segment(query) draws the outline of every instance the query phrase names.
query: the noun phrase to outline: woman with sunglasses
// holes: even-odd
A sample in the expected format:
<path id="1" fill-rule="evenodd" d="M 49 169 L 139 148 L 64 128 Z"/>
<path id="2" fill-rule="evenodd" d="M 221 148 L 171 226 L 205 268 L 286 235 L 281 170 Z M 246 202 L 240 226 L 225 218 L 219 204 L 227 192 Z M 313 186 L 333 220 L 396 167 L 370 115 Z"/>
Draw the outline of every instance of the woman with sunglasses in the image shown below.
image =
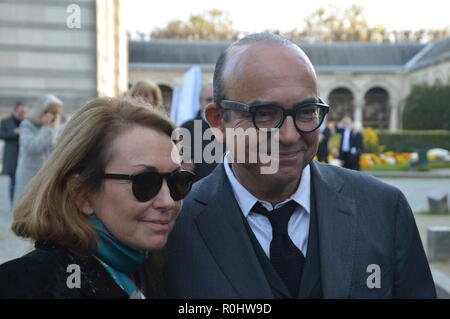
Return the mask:
<path id="1" fill-rule="evenodd" d="M 158 252 L 164 245 L 181 207 L 181 200 L 189 193 L 194 174 L 181 169 L 178 151 L 172 139 L 175 126 L 160 112 L 146 107 L 133 100 L 100 98 L 90 102 L 75 114 L 68 123 L 53 152 L 33 180 L 14 210 L 13 231 L 19 236 L 35 240 L 35 250 L 22 257 L 6 263 L 0 266 L 0 298 L 158 298 L 159 287 L 160 259 Z"/>

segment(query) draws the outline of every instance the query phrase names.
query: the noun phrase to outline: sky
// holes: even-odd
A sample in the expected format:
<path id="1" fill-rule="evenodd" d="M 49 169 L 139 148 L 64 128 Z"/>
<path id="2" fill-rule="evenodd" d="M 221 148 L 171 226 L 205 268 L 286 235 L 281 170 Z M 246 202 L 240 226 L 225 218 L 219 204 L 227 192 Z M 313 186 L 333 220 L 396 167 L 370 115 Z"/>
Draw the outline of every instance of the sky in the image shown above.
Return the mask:
<path id="1" fill-rule="evenodd" d="M 303 21 L 308 14 L 321 7 L 325 7 L 330 3 L 339 7 L 350 7 L 352 3 L 365 7 L 365 16 L 370 26 L 383 25 L 389 30 L 441 29 L 445 27 L 450 27 L 450 0 L 337 0 L 333 1 L 327 0 L 270 0 L 172 0 L 125 0 L 124 5 L 124 19 L 126 29 L 132 32 L 138 31 L 149 32 L 156 27 L 165 27 L 170 20 L 178 20 L 187 21 L 191 14 L 202 13 L 214 8 L 228 12 L 233 23 L 233 28 L 240 31 L 249 32 L 260 32 L 266 30 L 278 30 L 285 31 L 302 27 Z"/>

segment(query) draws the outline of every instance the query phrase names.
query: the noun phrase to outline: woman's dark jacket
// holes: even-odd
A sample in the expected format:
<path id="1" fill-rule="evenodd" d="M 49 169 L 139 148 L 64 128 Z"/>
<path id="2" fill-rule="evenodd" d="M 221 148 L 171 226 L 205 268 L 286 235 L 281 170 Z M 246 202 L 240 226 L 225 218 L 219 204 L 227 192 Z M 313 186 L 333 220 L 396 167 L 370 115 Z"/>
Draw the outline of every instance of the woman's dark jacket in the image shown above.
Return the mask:
<path id="1" fill-rule="evenodd" d="M 119 287 L 106 270 L 95 257 L 82 257 L 74 254 L 58 245 L 50 243 L 36 243 L 36 249 L 22 257 L 5 263 L 0 266 L 0 298 L 30 298 L 34 299 L 39 298 L 51 299 L 56 298 L 75 298 L 88 299 L 111 298 L 129 298 L 127 294 Z M 79 265 L 80 275 L 80 288 L 72 286 L 77 282 L 68 277 L 74 274 L 76 266 L 69 267 L 69 265 Z"/>

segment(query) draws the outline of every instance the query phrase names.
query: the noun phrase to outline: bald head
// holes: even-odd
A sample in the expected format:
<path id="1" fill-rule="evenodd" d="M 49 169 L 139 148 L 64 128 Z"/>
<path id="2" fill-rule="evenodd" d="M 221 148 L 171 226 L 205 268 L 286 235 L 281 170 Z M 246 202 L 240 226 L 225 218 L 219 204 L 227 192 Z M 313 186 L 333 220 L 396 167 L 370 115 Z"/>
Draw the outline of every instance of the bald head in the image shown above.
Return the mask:
<path id="1" fill-rule="evenodd" d="M 305 53 L 295 44 L 289 40 L 278 35 L 267 33 L 258 33 L 249 35 L 231 44 L 221 55 L 217 61 L 214 74 L 213 87 L 214 100 L 216 103 L 225 97 L 226 93 L 225 82 L 229 75 L 232 74 L 234 69 L 246 63 L 245 61 L 239 61 L 242 63 L 234 64 L 230 67 L 229 66 L 230 60 L 235 62 L 247 54 L 253 54 L 259 52 L 265 48 L 273 48 L 279 51 L 289 51 L 294 54 L 296 54 L 303 67 L 312 77 L 316 78 L 314 67 Z M 259 61 L 265 65 L 271 63 L 270 59 L 265 61 Z"/>

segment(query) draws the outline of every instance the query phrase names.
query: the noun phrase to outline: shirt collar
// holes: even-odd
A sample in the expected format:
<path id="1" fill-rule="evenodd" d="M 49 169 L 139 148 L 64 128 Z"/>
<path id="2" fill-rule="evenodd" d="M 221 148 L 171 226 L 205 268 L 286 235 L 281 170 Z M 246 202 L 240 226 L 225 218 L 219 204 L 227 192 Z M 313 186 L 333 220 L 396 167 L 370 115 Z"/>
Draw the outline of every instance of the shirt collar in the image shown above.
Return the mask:
<path id="1" fill-rule="evenodd" d="M 271 204 L 265 201 L 260 200 L 249 192 L 237 179 L 231 169 L 228 159 L 228 152 L 224 157 L 224 166 L 226 175 L 231 185 L 235 197 L 245 217 L 247 217 L 255 203 L 259 201 L 269 210 L 273 209 Z M 284 205 L 287 201 L 293 200 L 307 211 L 307 213 L 310 213 L 310 183 L 311 179 L 310 172 L 310 165 L 308 164 L 304 169 L 302 173 L 301 180 L 297 189 L 289 198 L 273 207 L 277 208 Z"/>

